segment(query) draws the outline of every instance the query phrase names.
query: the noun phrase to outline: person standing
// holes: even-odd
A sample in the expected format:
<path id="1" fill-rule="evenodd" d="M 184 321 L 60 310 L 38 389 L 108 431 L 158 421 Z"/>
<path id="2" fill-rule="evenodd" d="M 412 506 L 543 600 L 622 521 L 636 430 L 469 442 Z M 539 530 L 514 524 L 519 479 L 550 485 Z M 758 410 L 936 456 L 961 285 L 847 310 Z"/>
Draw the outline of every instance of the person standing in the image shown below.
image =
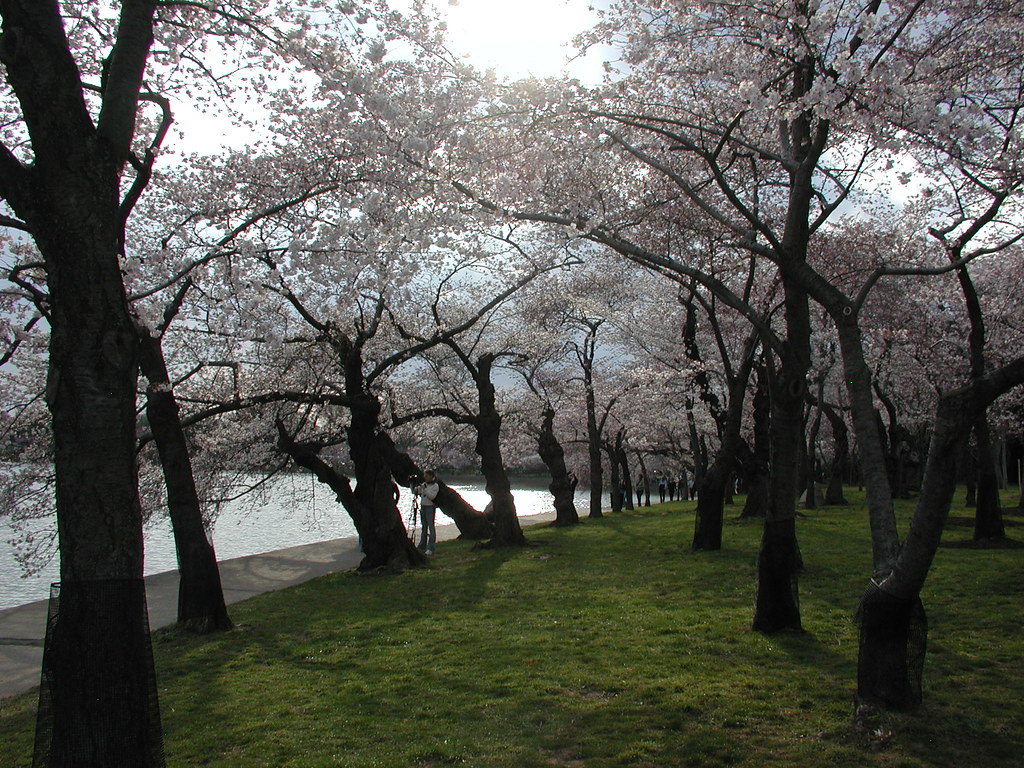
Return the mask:
<path id="1" fill-rule="evenodd" d="M 436 514 L 435 499 L 439 489 L 435 473 L 428 469 L 424 474 L 424 482 L 414 488 L 415 493 L 421 497 L 420 507 L 421 533 L 418 549 L 428 555 L 433 555 L 436 542 L 435 515 Z"/>

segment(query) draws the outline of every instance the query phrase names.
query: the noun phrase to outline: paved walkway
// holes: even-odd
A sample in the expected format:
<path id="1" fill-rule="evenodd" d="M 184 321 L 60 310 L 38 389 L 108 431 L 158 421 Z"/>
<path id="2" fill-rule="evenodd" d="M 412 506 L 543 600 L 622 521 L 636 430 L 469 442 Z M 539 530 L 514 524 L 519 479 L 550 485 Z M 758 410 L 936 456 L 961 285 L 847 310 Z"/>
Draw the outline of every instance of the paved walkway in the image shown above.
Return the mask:
<path id="1" fill-rule="evenodd" d="M 356 538 L 342 538 L 219 562 L 225 600 L 229 605 L 259 594 L 292 586 L 326 574 L 356 568 L 362 557 Z M 38 686 L 40 675 L 48 602 L 43 600 L 0 611 L 0 700 Z M 154 629 L 175 624 L 177 612 L 178 571 L 169 571 L 145 577 L 150 627 Z M 442 541 L 458 537 L 458 530 L 454 524 L 437 526 L 438 539 Z M 523 526 L 547 522 L 554 519 L 554 512 L 521 519 Z"/>

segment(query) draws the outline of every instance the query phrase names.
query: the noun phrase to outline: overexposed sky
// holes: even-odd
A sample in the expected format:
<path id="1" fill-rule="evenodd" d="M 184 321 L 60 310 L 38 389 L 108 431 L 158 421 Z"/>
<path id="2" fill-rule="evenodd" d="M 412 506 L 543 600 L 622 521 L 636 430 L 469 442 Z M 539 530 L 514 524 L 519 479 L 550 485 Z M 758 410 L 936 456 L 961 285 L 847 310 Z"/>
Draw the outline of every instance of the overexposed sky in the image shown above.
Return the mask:
<path id="1" fill-rule="evenodd" d="M 590 9 L 592 0 L 448 0 L 434 0 L 439 10 L 448 17 L 450 45 L 454 53 L 466 56 L 473 65 L 482 68 L 493 68 L 499 76 L 514 79 L 530 76 L 545 77 L 560 75 L 573 51 L 571 40 L 577 34 L 592 26 L 597 17 Z M 568 75 L 592 82 L 600 78 L 601 66 L 591 58 L 588 62 L 577 61 L 568 68 Z"/>

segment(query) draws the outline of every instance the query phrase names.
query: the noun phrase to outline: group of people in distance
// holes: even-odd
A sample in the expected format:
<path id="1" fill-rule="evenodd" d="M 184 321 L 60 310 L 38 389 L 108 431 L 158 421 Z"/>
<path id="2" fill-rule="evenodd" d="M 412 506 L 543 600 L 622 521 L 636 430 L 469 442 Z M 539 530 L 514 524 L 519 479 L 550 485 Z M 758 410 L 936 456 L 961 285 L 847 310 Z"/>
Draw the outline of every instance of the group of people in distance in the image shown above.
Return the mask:
<path id="1" fill-rule="evenodd" d="M 694 490 L 692 482 L 688 490 L 685 480 L 676 480 L 659 473 L 657 480 L 657 486 L 660 502 L 671 501 L 675 500 L 677 491 L 679 500 L 685 500 L 689 490 L 689 498 L 694 498 Z M 642 503 L 642 499 L 647 483 L 646 475 L 642 473 L 637 478 L 635 489 L 638 504 Z"/>

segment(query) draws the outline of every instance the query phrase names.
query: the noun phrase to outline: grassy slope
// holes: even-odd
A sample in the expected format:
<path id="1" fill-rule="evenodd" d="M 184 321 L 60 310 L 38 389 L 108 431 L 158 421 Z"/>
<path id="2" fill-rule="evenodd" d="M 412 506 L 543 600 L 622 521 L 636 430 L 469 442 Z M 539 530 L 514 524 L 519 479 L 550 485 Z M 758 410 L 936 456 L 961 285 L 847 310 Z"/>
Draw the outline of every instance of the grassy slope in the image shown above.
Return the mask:
<path id="1" fill-rule="evenodd" d="M 156 634 L 155 645 L 168 767 L 385 766 L 758 766 L 952 766 L 1019 767 L 1024 755 L 1024 642 L 1021 630 L 1024 589 L 1024 548 L 979 549 L 957 546 L 972 535 L 969 527 L 950 525 L 924 596 L 931 629 L 925 675 L 925 707 L 915 714 L 883 717 L 864 734 L 850 727 L 857 646 L 852 614 L 871 567 L 863 505 L 809 511 L 797 527 L 807 567 L 800 582 L 805 635 L 762 636 L 749 631 L 759 524 L 729 521 L 720 553 L 691 553 L 692 505 L 676 503 L 612 516 L 567 530 L 528 528 L 533 547 L 520 551 L 474 552 L 466 542 L 443 543 L 429 570 L 392 577 L 335 575 L 232 607 L 239 630 L 215 638 L 195 638 L 167 630 Z M 29 766 L 35 697 L 27 694 L 0 707 L 0 767 Z M 1022 539 L 1017 517 L 1009 516 L 1009 536 Z"/>

